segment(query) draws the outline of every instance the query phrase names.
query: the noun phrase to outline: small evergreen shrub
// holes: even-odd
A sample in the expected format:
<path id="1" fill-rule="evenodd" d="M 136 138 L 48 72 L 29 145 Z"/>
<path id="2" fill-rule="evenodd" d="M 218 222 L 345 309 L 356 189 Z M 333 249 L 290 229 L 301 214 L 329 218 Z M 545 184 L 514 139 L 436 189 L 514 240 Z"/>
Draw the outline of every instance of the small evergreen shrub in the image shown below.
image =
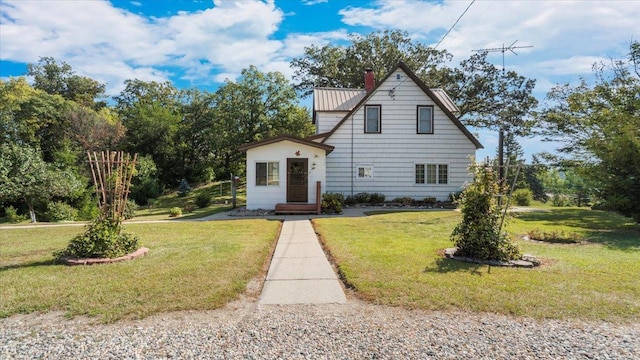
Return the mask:
<path id="1" fill-rule="evenodd" d="M 521 206 L 530 206 L 530 205 L 533 200 L 533 194 L 531 190 L 527 189 L 518 189 L 513 192 L 512 197 L 513 200 L 516 205 Z"/>
<path id="2" fill-rule="evenodd" d="M 16 208 L 12 206 L 9 206 L 5 208 L 5 214 L 10 223 L 19 223 L 26 220 L 27 218 L 26 214 L 19 215 Z"/>
<path id="3" fill-rule="evenodd" d="M 138 206 L 134 200 L 128 199 L 126 203 L 126 206 L 124 211 L 123 216 L 125 220 L 131 219 L 135 217 L 135 213 L 138 208 Z"/>
<path id="4" fill-rule="evenodd" d="M 356 203 L 355 198 L 353 196 L 349 195 L 344 199 L 344 205 L 351 206 L 355 205 Z"/>
<path id="5" fill-rule="evenodd" d="M 69 221 L 75 221 L 78 215 L 78 210 L 74 208 L 70 205 L 63 202 L 52 202 L 47 205 L 47 211 L 45 215 L 50 222 Z"/>
<path id="6" fill-rule="evenodd" d="M 211 203 L 211 197 L 208 193 L 202 192 L 196 196 L 195 201 L 196 206 L 200 208 L 204 208 L 208 207 Z"/>
<path id="7" fill-rule="evenodd" d="M 179 207 L 174 207 L 170 209 L 170 217 L 178 217 L 182 215 L 182 209 Z"/>
<path id="8" fill-rule="evenodd" d="M 328 214 L 337 214 L 342 213 L 343 209 L 344 199 L 343 195 L 340 193 L 326 193 L 322 195 L 322 200 L 321 209 L 323 213 Z"/>
<path id="9" fill-rule="evenodd" d="M 85 232 L 73 238 L 70 242 L 66 249 L 53 253 L 56 258 L 68 257 L 79 258 L 116 258 L 132 252 L 137 249 L 139 240 L 137 236 L 127 233 L 121 233 L 121 226 L 119 222 L 111 219 L 96 219 Z"/>
<path id="10" fill-rule="evenodd" d="M 181 197 L 185 197 L 190 193 L 192 189 L 187 180 L 183 178 L 180 182 L 179 186 L 178 187 L 178 196 Z"/>
<path id="11" fill-rule="evenodd" d="M 369 197 L 369 203 L 372 205 L 379 205 L 384 203 L 385 199 L 385 195 L 380 193 L 371 193 Z"/>
<path id="12" fill-rule="evenodd" d="M 496 171 L 491 167 L 475 165 L 471 168 L 475 174 L 474 180 L 463 192 L 458 202 L 462 215 L 462 220 L 454 229 L 451 235 L 451 239 L 457 248 L 456 255 L 483 260 L 491 260 L 508 261 L 522 257 L 516 245 L 512 243 L 507 233 L 500 228 L 502 216 L 502 210 L 497 201 L 497 196 L 505 190 L 501 188 Z"/>

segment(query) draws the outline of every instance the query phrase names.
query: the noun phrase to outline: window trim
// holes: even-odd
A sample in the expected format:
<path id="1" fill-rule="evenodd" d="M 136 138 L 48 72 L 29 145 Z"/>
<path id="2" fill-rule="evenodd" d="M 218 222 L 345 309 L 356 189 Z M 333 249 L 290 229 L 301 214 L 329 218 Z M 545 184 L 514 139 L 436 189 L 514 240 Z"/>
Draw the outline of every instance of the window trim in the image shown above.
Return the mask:
<path id="1" fill-rule="evenodd" d="M 417 186 L 426 186 L 449 185 L 449 163 L 418 163 L 417 161 L 414 165 L 414 178 L 413 183 Z M 429 182 L 430 176 L 428 177 L 429 167 L 433 167 L 435 171 L 433 178 L 434 182 Z M 418 166 L 422 166 L 422 173 L 421 180 L 424 182 L 418 182 L 419 179 Z M 442 167 L 446 167 L 446 171 L 443 175 Z M 444 178 L 447 182 L 440 182 Z"/>
<path id="2" fill-rule="evenodd" d="M 357 164 L 355 168 L 355 178 L 358 180 L 370 180 L 374 178 L 374 167 L 373 165 L 365 164 Z M 370 170 L 370 176 L 360 176 L 360 169 L 365 169 L 367 168 L 371 169 Z M 362 172 L 366 174 L 366 169 Z"/>
<path id="3" fill-rule="evenodd" d="M 434 134 L 434 106 L 432 105 L 417 105 L 416 110 L 416 133 L 419 134 Z M 420 124 L 420 110 L 423 108 L 427 108 L 431 109 L 431 121 L 430 132 L 421 131 Z"/>
<path id="4" fill-rule="evenodd" d="M 269 186 L 280 186 L 280 161 L 255 161 L 255 187 L 261 186 L 260 187 L 264 186 L 268 187 Z M 258 176 L 260 175 L 258 171 L 258 164 L 265 164 L 266 173 L 264 174 L 265 184 L 258 184 Z M 277 165 L 276 171 L 271 173 L 272 177 L 275 175 L 278 177 L 274 180 L 270 180 L 270 170 L 275 169 L 272 167 L 273 163 Z"/>
<path id="5" fill-rule="evenodd" d="M 364 133 L 367 134 L 377 134 L 381 133 L 381 128 L 382 124 L 381 117 L 382 119 L 381 108 L 382 106 L 378 104 L 370 104 L 364 106 Z M 367 126 L 368 122 L 367 119 L 368 109 L 370 108 L 377 108 L 378 111 L 377 128 L 378 131 L 368 131 Z"/>

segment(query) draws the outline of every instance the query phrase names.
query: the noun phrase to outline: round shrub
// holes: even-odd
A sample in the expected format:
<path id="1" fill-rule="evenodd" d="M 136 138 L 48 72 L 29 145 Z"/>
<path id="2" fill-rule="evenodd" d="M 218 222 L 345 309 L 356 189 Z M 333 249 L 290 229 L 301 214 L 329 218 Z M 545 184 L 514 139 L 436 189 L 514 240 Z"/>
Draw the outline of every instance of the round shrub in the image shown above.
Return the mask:
<path id="1" fill-rule="evenodd" d="M 68 221 L 75 221 L 78 215 L 78 210 L 67 204 L 63 202 L 52 202 L 47 205 L 47 209 L 46 216 L 50 222 Z"/>
<path id="2" fill-rule="evenodd" d="M 130 200 L 127 200 L 123 216 L 125 220 L 131 219 L 135 217 L 135 213 L 138 208 L 138 206 L 135 201 L 128 199 Z"/>
<path id="3" fill-rule="evenodd" d="M 208 207 L 211 203 L 211 197 L 208 193 L 202 192 L 197 195 L 195 199 L 195 204 L 200 208 L 204 208 Z"/>
<path id="4" fill-rule="evenodd" d="M 531 203 L 533 199 L 533 194 L 531 190 L 527 189 L 518 189 L 513 192 L 512 197 L 515 204 L 519 206 L 530 206 Z"/>
<path id="5" fill-rule="evenodd" d="M 170 209 L 170 212 L 169 216 L 172 217 L 177 217 L 182 216 L 182 209 L 179 207 L 174 207 Z"/>
<path id="6" fill-rule="evenodd" d="M 8 206 L 5 210 L 5 214 L 10 223 L 18 223 L 26 220 L 27 216 L 23 214 L 19 215 L 16 208 L 12 206 Z"/>
<path id="7" fill-rule="evenodd" d="M 323 213 L 328 214 L 335 214 L 342 213 L 343 209 L 344 199 L 343 195 L 340 193 L 326 193 L 322 195 L 322 201 L 321 208 Z"/>
<path id="8" fill-rule="evenodd" d="M 116 258 L 132 252 L 137 249 L 139 240 L 137 236 L 127 233 L 121 233 L 121 224 L 117 221 L 110 219 L 96 219 L 85 232 L 73 238 L 67 248 L 53 254 L 58 258 L 66 257 L 85 258 Z"/>

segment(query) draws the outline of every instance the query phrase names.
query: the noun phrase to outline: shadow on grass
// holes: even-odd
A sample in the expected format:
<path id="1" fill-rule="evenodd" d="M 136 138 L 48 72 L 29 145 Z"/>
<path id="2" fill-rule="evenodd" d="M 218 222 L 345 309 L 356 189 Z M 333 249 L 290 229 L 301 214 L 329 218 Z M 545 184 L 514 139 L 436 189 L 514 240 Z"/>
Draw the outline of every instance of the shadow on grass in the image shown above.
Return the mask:
<path id="1" fill-rule="evenodd" d="M 0 266 L 0 272 L 3 272 L 8 270 L 17 269 L 37 267 L 44 266 L 55 266 L 60 265 L 62 264 L 58 262 L 57 263 L 55 259 L 49 259 L 51 260 L 39 261 L 35 261 L 8 265 Z"/>
<path id="2" fill-rule="evenodd" d="M 428 266 L 422 271 L 425 273 L 439 273 L 462 272 L 466 272 L 475 275 L 482 275 L 483 273 L 482 268 L 487 267 L 487 265 L 470 263 L 458 261 L 446 258 L 440 258 L 436 260 L 435 266 Z"/>
<path id="3" fill-rule="evenodd" d="M 548 226 L 564 226 L 573 227 L 587 230 L 585 236 L 589 242 L 602 244 L 613 249 L 628 250 L 640 250 L 640 226 L 634 224 L 632 220 L 612 212 L 596 210 L 575 208 L 559 208 L 549 212 L 535 212 L 521 213 L 517 216 L 517 220 L 535 222 Z"/>

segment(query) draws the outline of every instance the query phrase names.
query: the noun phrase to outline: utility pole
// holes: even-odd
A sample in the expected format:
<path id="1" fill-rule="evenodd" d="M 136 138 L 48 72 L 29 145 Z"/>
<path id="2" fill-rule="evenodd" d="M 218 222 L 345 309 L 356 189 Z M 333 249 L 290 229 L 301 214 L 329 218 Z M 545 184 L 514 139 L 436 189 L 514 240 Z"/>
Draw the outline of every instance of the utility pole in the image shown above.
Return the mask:
<path id="1" fill-rule="evenodd" d="M 479 53 L 490 52 L 502 52 L 502 69 L 503 77 L 505 74 L 505 52 L 510 51 L 515 55 L 519 55 L 513 49 L 530 48 L 534 46 L 514 46 L 519 40 L 515 40 L 511 45 L 507 46 L 502 45 L 502 47 L 471 50 Z M 504 180 L 505 176 L 504 171 L 504 124 L 501 124 L 499 131 L 499 143 L 498 148 L 499 176 L 500 180 Z"/>

